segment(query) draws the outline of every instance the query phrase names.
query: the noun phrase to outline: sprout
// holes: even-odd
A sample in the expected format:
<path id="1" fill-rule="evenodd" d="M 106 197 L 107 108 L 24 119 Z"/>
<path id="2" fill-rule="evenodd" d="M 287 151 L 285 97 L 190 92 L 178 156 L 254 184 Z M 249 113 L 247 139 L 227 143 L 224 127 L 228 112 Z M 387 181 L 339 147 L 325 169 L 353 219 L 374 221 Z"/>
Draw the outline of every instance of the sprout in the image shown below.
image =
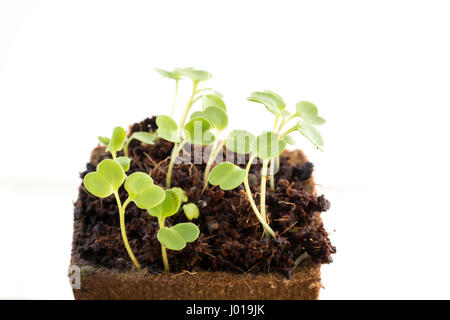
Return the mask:
<path id="1" fill-rule="evenodd" d="M 261 92 L 253 92 L 247 100 L 260 103 L 266 107 L 266 109 L 275 115 L 275 119 L 273 127 L 273 131 L 278 135 L 283 143 L 295 144 L 295 140 L 290 136 L 288 134 L 295 131 L 298 131 L 319 149 L 322 150 L 323 142 L 321 135 L 314 126 L 324 124 L 326 121 L 318 115 L 318 110 L 316 106 L 310 102 L 305 101 L 301 101 L 296 104 L 296 110 L 293 114 L 285 109 L 286 105 L 281 97 L 277 94 L 268 90 Z M 272 190 L 275 188 L 275 183 L 274 179 L 275 167 L 279 167 L 279 156 L 270 159 L 270 186 Z M 282 133 L 281 132 L 284 126 L 291 120 L 296 118 L 300 118 L 304 120 L 299 122 L 289 129 Z M 280 123 L 277 122 L 281 119 Z"/>
<path id="2" fill-rule="evenodd" d="M 134 132 L 126 141 L 126 131 L 121 127 L 119 126 L 114 128 L 112 135 L 110 139 L 105 137 L 98 137 L 99 141 L 107 145 L 106 151 L 109 151 L 111 154 L 113 159 L 120 159 L 116 157 L 118 152 L 123 149 L 124 155 L 126 157 L 128 157 L 128 150 L 130 142 L 135 139 L 147 144 L 154 144 L 155 139 L 157 135 L 155 133 L 143 132 Z M 127 171 L 128 169 L 124 170 Z"/>
<path id="3" fill-rule="evenodd" d="M 172 72 L 160 69 L 155 69 L 158 73 L 167 78 L 175 80 L 175 93 L 170 116 L 173 117 L 175 111 L 177 100 L 179 85 L 179 81 L 181 78 L 181 74 L 178 72 L 174 70 Z"/>
<path id="4" fill-rule="evenodd" d="M 155 141 L 156 137 L 156 133 L 144 132 L 134 132 L 128 139 L 124 147 L 124 153 L 127 158 L 128 156 L 128 150 L 130 142 L 135 139 L 144 143 L 151 145 L 153 145 Z"/>
<path id="5" fill-rule="evenodd" d="M 87 191 L 100 198 L 104 198 L 108 197 L 112 194 L 114 194 L 119 210 L 119 216 L 122 238 L 127 252 L 136 268 L 140 269 L 140 266 L 129 245 L 126 233 L 125 224 L 125 212 L 126 208 L 130 202 L 134 202 L 140 209 L 149 209 L 160 204 L 164 200 L 165 194 L 163 189 L 158 186 L 154 185 L 151 177 L 145 173 L 139 172 L 134 173 L 127 177 L 125 171 L 120 163 L 119 159 L 125 157 L 121 157 L 114 160 L 110 159 L 105 159 L 99 163 L 95 172 L 88 173 L 83 179 L 83 183 Z M 122 204 L 118 191 L 121 186 L 125 181 L 125 189 L 129 195 L 128 199 Z M 117 151 L 115 147 L 109 150 Z"/>
<path id="6" fill-rule="evenodd" d="M 221 99 L 221 94 L 209 88 L 199 89 L 199 85 L 203 82 L 211 79 L 211 74 L 203 70 L 199 70 L 191 67 L 189 68 L 177 68 L 172 72 L 156 69 L 159 73 L 166 77 L 173 78 L 177 80 L 185 78 L 191 79 L 193 85 L 191 95 L 186 106 L 182 112 L 180 121 L 178 125 L 173 119 L 173 111 L 170 117 L 165 115 L 158 116 L 156 121 L 158 126 L 158 136 L 174 143 L 170 161 L 166 178 L 166 186 L 170 189 L 172 173 L 175 161 L 183 147 L 188 141 L 192 144 L 208 145 L 216 141 L 216 134 L 228 125 L 228 119 L 225 112 L 225 105 Z M 189 113 L 194 103 L 201 98 L 203 98 L 203 110 L 192 114 L 190 121 L 186 122 Z"/>
<path id="7" fill-rule="evenodd" d="M 251 153 L 245 170 L 231 163 L 227 162 L 222 163 L 213 168 L 209 176 L 209 182 L 214 185 L 217 185 L 224 190 L 231 190 L 237 187 L 242 183 L 244 183 L 245 190 L 252 209 L 265 230 L 265 235 L 275 237 L 275 233 L 269 226 L 265 212 L 265 185 L 267 166 L 268 159 L 277 155 L 282 152 L 278 149 L 280 146 L 284 149 L 285 144 L 272 132 L 266 132 L 256 138 L 250 133 L 242 130 L 236 130 L 231 132 L 225 141 L 227 147 L 234 152 L 242 154 Z M 261 182 L 261 196 L 260 209 L 258 209 L 253 198 L 249 184 L 248 177 L 251 165 L 257 156 L 263 159 L 263 174 Z"/>
<path id="8" fill-rule="evenodd" d="M 190 203 L 183 205 L 183 207 L 182 207 L 186 217 L 190 220 L 197 219 L 199 216 L 199 211 L 198 206 L 193 203 Z"/>
<path id="9" fill-rule="evenodd" d="M 109 144 L 110 140 L 109 138 L 102 136 L 98 136 L 98 141 L 104 145 L 107 146 Z"/>
<path id="10" fill-rule="evenodd" d="M 161 250 L 165 271 L 169 272 L 169 266 L 166 249 L 175 250 L 181 250 L 185 247 L 187 242 L 194 242 L 198 237 L 200 232 L 197 226 L 192 223 L 179 223 L 169 228 L 165 226 L 165 219 L 177 213 L 181 205 L 182 201 L 179 195 L 181 190 L 179 189 L 171 189 L 165 190 L 165 198 L 159 205 L 147 210 L 150 215 L 157 218 L 160 229 L 158 230 L 157 238 L 161 245 Z"/>

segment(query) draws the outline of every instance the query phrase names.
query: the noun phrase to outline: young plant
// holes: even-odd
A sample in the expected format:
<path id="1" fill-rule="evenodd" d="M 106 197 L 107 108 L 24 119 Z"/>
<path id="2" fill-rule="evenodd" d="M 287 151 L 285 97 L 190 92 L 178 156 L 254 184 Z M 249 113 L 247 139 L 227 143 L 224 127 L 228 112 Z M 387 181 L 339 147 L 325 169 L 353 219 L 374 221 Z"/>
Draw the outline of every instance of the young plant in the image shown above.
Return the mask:
<path id="1" fill-rule="evenodd" d="M 296 113 L 291 113 L 285 109 L 286 105 L 282 98 L 278 94 L 267 90 L 262 92 L 253 92 L 248 99 L 250 101 L 257 102 L 265 105 L 266 109 L 275 115 L 275 121 L 272 129 L 281 140 L 288 144 L 295 144 L 295 139 L 288 135 L 290 132 L 298 131 L 317 147 L 320 151 L 323 146 L 323 141 L 320 134 L 314 125 L 321 125 L 325 123 L 325 120 L 319 116 L 317 107 L 312 103 L 305 101 L 301 101 L 296 104 Z M 274 178 L 275 167 L 279 167 L 279 156 L 278 156 L 270 160 L 270 184 L 272 191 L 275 187 Z M 294 126 L 282 133 L 282 130 L 288 122 L 299 117 L 305 121 L 298 121 Z"/>
<path id="2" fill-rule="evenodd" d="M 83 182 L 86 189 L 92 194 L 100 198 L 106 198 L 114 194 L 118 206 L 121 234 L 125 247 L 130 258 L 137 269 L 141 268 L 128 242 L 125 225 L 125 210 L 130 202 L 134 202 L 138 208 L 145 209 L 150 209 L 158 205 L 164 200 L 165 196 L 164 190 L 158 186 L 154 185 L 151 176 L 141 172 L 136 172 L 127 177 L 123 168 L 116 160 L 106 159 L 99 163 L 95 172 L 90 172 L 84 177 Z M 128 198 L 122 203 L 119 196 L 119 189 L 125 181 L 125 189 L 128 193 Z"/>
<path id="3" fill-rule="evenodd" d="M 161 250 L 165 271 L 170 272 L 166 249 L 175 250 L 181 250 L 185 247 L 187 242 L 194 242 L 198 237 L 200 232 L 198 227 L 194 224 L 189 222 L 187 223 L 179 223 L 171 227 L 165 227 L 165 219 L 177 213 L 181 205 L 182 201 L 180 194 L 182 195 L 183 199 L 188 199 L 183 197 L 184 191 L 178 188 L 179 189 L 171 189 L 165 190 L 165 198 L 159 205 L 147 210 L 150 215 L 158 219 L 159 229 L 157 236 L 157 238 L 161 245 Z"/>
<path id="4" fill-rule="evenodd" d="M 192 68 L 177 68 L 171 73 L 176 73 L 177 79 L 188 78 L 192 80 L 192 92 L 187 104 L 182 113 L 178 125 L 173 118 L 166 115 L 158 116 L 156 122 L 158 126 L 157 132 L 159 136 L 174 143 L 170 161 L 166 178 L 166 186 L 170 189 L 173 168 L 176 159 L 186 143 L 202 145 L 208 145 L 216 141 L 214 132 L 216 128 L 215 123 L 212 119 L 219 121 L 219 125 L 223 124 L 224 117 L 217 116 L 217 110 L 209 110 L 205 112 L 208 107 L 220 107 L 223 102 L 219 93 L 209 88 L 201 89 L 199 87 L 201 83 L 210 79 L 212 75 L 205 71 Z M 186 123 L 188 115 L 191 110 L 194 103 L 200 98 L 204 98 L 205 104 L 211 104 L 201 112 L 203 114 L 197 114 Z"/>
<path id="5" fill-rule="evenodd" d="M 216 138 L 214 142 L 211 147 L 211 151 L 208 159 L 204 174 L 204 186 L 202 192 L 207 188 L 208 184 L 208 177 L 213 163 L 219 152 L 222 150 L 224 142 L 218 139 L 221 133 L 227 128 L 228 124 L 228 117 L 226 112 L 226 108 L 225 104 L 221 98 L 216 96 L 210 95 L 205 95 L 202 100 L 203 110 L 192 113 L 190 119 L 193 120 L 199 118 L 203 118 L 208 120 L 211 124 L 213 128 L 211 129 Z"/>
<path id="6" fill-rule="evenodd" d="M 213 185 L 217 185 L 224 190 L 232 190 L 244 183 L 245 190 L 250 204 L 256 216 L 262 225 L 265 235 L 275 237 L 275 233 L 269 225 L 265 212 L 265 192 L 261 194 L 260 210 L 258 210 L 249 186 L 248 175 L 252 164 L 257 156 L 263 159 L 263 166 L 267 167 L 267 159 L 278 155 L 279 143 L 283 148 L 283 142 L 280 142 L 272 132 L 264 133 L 256 138 L 249 132 L 242 130 L 233 130 L 225 141 L 226 147 L 232 151 L 239 154 L 251 154 L 245 170 L 229 162 L 222 163 L 213 168 L 209 176 L 209 182 Z"/>
<path id="7" fill-rule="evenodd" d="M 125 130 L 121 127 L 115 127 L 112 134 L 112 138 L 108 138 L 103 136 L 98 137 L 98 141 L 107 146 L 106 151 L 109 151 L 115 160 L 117 152 L 123 149 L 124 157 L 129 157 L 128 150 L 130 142 L 135 139 L 144 143 L 149 144 L 154 144 L 157 137 L 156 133 L 144 132 L 134 132 L 127 140 Z"/>

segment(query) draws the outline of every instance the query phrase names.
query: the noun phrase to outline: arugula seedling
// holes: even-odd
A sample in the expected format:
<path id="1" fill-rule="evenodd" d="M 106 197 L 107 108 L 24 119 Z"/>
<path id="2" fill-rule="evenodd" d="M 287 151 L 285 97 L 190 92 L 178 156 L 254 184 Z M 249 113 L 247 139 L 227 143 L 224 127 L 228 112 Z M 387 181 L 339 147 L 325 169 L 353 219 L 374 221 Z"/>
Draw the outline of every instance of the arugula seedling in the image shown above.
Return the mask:
<path id="1" fill-rule="evenodd" d="M 177 100 L 179 85 L 179 80 L 181 80 L 181 74 L 175 70 L 173 71 L 168 71 L 156 68 L 155 70 L 160 74 L 165 77 L 171 79 L 175 80 L 175 92 L 174 99 L 170 115 L 170 117 L 173 117 L 175 111 Z"/>
<path id="2" fill-rule="evenodd" d="M 295 140 L 290 136 L 288 134 L 295 131 L 299 132 L 311 142 L 319 149 L 321 150 L 323 146 L 323 141 L 320 134 L 314 125 L 323 125 L 326 121 L 319 116 L 317 107 L 312 103 L 305 101 L 298 102 L 296 106 L 296 112 L 292 114 L 285 109 L 286 105 L 281 97 L 277 94 L 268 90 L 261 92 L 253 92 L 247 100 L 260 103 L 265 105 L 266 109 L 275 115 L 275 119 L 273 127 L 273 131 L 279 136 L 282 141 L 289 144 L 295 144 Z M 273 159 L 270 160 L 270 184 L 272 191 L 275 187 L 274 180 L 275 167 L 279 167 L 279 155 Z M 296 118 L 300 118 L 304 120 L 299 122 L 282 134 L 281 132 L 284 126 L 291 120 Z M 280 123 L 277 122 L 281 119 Z"/>
<path id="3" fill-rule="evenodd" d="M 114 128 L 111 138 L 103 137 L 98 137 L 99 141 L 105 144 L 107 147 L 105 151 L 109 151 L 114 159 L 120 163 L 124 168 L 125 172 L 129 170 L 129 166 L 131 159 L 127 158 L 129 157 L 128 150 L 130 142 L 135 139 L 147 144 L 154 144 L 156 137 L 156 133 L 144 132 L 135 132 L 126 140 L 126 131 L 121 127 L 119 126 Z M 125 155 L 121 157 L 117 157 L 117 152 L 121 151 L 122 149 Z"/>
<path id="4" fill-rule="evenodd" d="M 186 124 L 187 117 L 193 105 L 198 99 L 203 98 L 211 105 L 221 97 L 219 93 L 209 88 L 199 89 L 199 85 L 203 82 L 211 79 L 211 74 L 205 71 L 192 68 L 177 68 L 173 71 L 178 79 L 187 78 L 191 79 L 193 85 L 191 95 L 181 115 L 180 121 L 178 125 L 171 117 L 165 115 L 159 116 L 156 121 L 158 126 L 158 135 L 163 138 L 174 143 L 170 161 L 166 178 L 166 186 L 170 189 L 172 173 L 175 161 L 183 147 L 188 142 L 195 144 L 207 145 L 215 142 L 215 136 L 213 132 L 215 128 L 215 120 L 220 122 L 219 125 L 223 125 L 223 118 L 217 117 L 217 110 L 213 109 L 205 108 L 201 114 L 196 113 L 194 117 L 189 120 Z M 219 105 L 212 105 L 215 107 L 221 107 L 220 103 L 215 103 Z"/>
<path id="5" fill-rule="evenodd" d="M 106 198 L 114 194 L 119 210 L 119 215 L 121 234 L 125 247 L 130 258 L 137 269 L 141 268 L 129 244 L 126 233 L 125 224 L 125 212 L 126 208 L 130 202 L 134 202 L 136 206 L 142 209 L 150 209 L 158 205 L 164 200 L 165 194 L 163 189 L 153 184 L 152 178 L 147 174 L 140 172 L 136 172 L 127 177 L 123 168 L 116 160 L 106 159 L 99 163 L 95 172 L 88 173 L 83 179 L 83 183 L 87 191 L 100 198 Z M 126 201 L 122 205 L 118 190 L 125 181 L 125 189 L 129 195 Z"/>
<path id="6" fill-rule="evenodd" d="M 253 162 L 257 156 L 263 159 L 263 166 L 267 167 L 267 159 L 277 155 L 277 149 L 276 144 L 280 143 L 277 137 L 271 132 L 262 134 L 256 138 L 249 132 L 242 130 L 233 130 L 225 141 L 226 147 L 235 153 L 244 154 L 250 153 L 250 157 L 245 170 L 229 162 L 224 162 L 214 167 L 209 175 L 209 182 L 213 185 L 217 185 L 224 190 L 231 190 L 244 183 L 245 190 L 251 207 L 264 229 L 266 235 L 275 237 L 275 233 L 269 225 L 265 213 L 265 190 L 261 195 L 260 211 L 258 210 L 249 186 L 248 175 Z M 273 136 L 276 138 L 272 145 Z"/>
<path id="7" fill-rule="evenodd" d="M 218 138 L 223 131 L 227 128 L 228 124 L 228 117 L 226 112 L 226 108 L 225 104 L 221 98 L 213 95 L 205 95 L 202 100 L 203 110 L 192 113 L 190 119 L 203 118 L 207 119 L 212 125 L 216 139 L 212 145 L 210 154 L 205 168 L 204 177 L 204 186 L 202 192 L 207 188 L 208 184 L 208 178 L 210 171 L 215 159 L 220 151 L 222 150 L 224 142 L 219 140 Z"/>
<path id="8" fill-rule="evenodd" d="M 161 245 L 161 250 L 165 271 L 170 272 L 166 249 L 173 250 L 181 250 L 185 247 L 187 242 L 193 242 L 198 238 L 200 231 L 198 227 L 194 224 L 189 222 L 187 223 L 179 223 L 169 228 L 165 226 L 165 219 L 177 213 L 182 202 L 179 195 L 181 191 L 178 189 L 169 189 L 164 191 L 165 193 L 165 198 L 159 205 L 147 210 L 150 215 L 158 219 L 159 229 L 157 236 L 157 238 Z"/>

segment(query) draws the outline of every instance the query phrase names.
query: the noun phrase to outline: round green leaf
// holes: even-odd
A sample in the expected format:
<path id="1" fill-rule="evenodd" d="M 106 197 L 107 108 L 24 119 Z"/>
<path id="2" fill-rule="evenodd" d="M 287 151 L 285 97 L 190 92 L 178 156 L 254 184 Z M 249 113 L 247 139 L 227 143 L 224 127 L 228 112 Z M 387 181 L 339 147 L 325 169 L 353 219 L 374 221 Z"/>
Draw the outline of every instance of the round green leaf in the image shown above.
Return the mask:
<path id="1" fill-rule="evenodd" d="M 310 124 L 315 125 L 321 125 L 325 124 L 326 121 L 318 115 L 318 109 L 313 103 L 305 101 L 301 101 L 296 104 L 296 115 L 297 115 Z"/>
<path id="2" fill-rule="evenodd" d="M 176 123 L 171 117 L 165 115 L 161 115 L 156 118 L 156 123 L 158 127 L 157 132 L 160 137 L 168 141 L 175 142 L 180 142 L 180 140 L 178 136 L 178 127 Z"/>
<path id="3" fill-rule="evenodd" d="M 212 129 L 212 125 L 206 118 L 198 116 L 194 119 L 190 120 L 185 126 L 186 140 L 192 144 L 209 145 L 215 141 L 215 135 L 209 130 Z"/>
<path id="4" fill-rule="evenodd" d="M 193 203 L 189 203 L 182 206 L 183 210 L 186 216 L 189 220 L 196 219 L 199 217 L 199 210 L 197 206 Z"/>
<path id="5" fill-rule="evenodd" d="M 188 198 L 185 191 L 181 188 L 177 187 L 173 187 L 173 188 L 170 189 L 174 191 L 178 194 L 178 195 L 182 203 L 183 202 L 187 202 L 188 200 Z"/>
<path id="6" fill-rule="evenodd" d="M 200 231 L 198 227 L 194 224 L 189 222 L 185 223 L 179 223 L 172 227 L 170 229 L 177 232 L 186 242 L 191 242 L 195 241 L 198 237 L 200 233 Z"/>
<path id="7" fill-rule="evenodd" d="M 122 156 L 115 159 L 115 161 L 121 165 L 125 173 L 126 172 L 128 171 L 130 167 L 131 159 L 127 157 Z"/>
<path id="8" fill-rule="evenodd" d="M 86 175 L 83 180 L 84 185 L 89 192 L 94 195 L 98 197 L 103 198 L 110 196 L 114 191 L 117 191 L 124 181 L 126 176 L 124 171 L 121 165 L 115 161 L 111 159 L 105 159 L 98 164 L 96 172 L 91 172 Z"/>
<path id="9" fill-rule="evenodd" d="M 240 185 L 244 180 L 246 176 L 246 170 L 243 169 L 229 162 L 225 162 L 216 166 L 212 169 L 208 178 L 209 182 L 213 185 L 219 185 L 221 189 L 226 190 L 230 190 L 234 189 Z"/>
<path id="10" fill-rule="evenodd" d="M 250 152 L 253 144 L 255 140 L 255 136 L 251 133 L 247 131 L 243 130 L 232 130 L 228 136 L 225 140 L 225 144 L 226 148 L 236 153 L 241 154 L 246 154 Z"/>
<path id="11" fill-rule="evenodd" d="M 107 151 L 111 152 L 111 154 L 115 155 L 117 151 L 121 151 L 123 147 L 125 142 L 126 137 L 126 133 L 124 129 L 121 127 L 115 127 L 111 138 L 106 150 Z"/>
<path id="12" fill-rule="evenodd" d="M 209 80 L 212 76 L 209 72 L 203 70 L 199 70 L 192 68 L 176 68 L 175 71 L 179 73 L 183 76 L 189 78 L 193 81 L 196 82 Z"/>
<path id="13" fill-rule="evenodd" d="M 150 145 L 154 144 L 155 139 L 156 137 L 156 133 L 144 132 L 134 132 L 129 139 L 135 139 L 147 144 L 151 144 Z"/>
<path id="14" fill-rule="evenodd" d="M 265 105 L 266 109 L 272 113 L 274 114 L 278 114 L 284 109 L 286 105 L 282 98 L 277 94 L 271 91 L 267 90 L 266 90 L 262 92 L 253 92 L 247 99 L 250 101 L 257 102 Z"/>
<path id="15" fill-rule="evenodd" d="M 175 71 L 172 72 L 156 68 L 155 70 L 161 75 L 165 77 L 170 79 L 179 80 L 181 76 L 180 73 L 179 73 Z"/>
<path id="16" fill-rule="evenodd" d="M 286 136 L 282 139 L 286 144 L 295 145 L 296 143 L 295 139 L 288 135 Z"/>
<path id="17" fill-rule="evenodd" d="M 306 122 L 300 121 L 298 124 L 298 131 L 305 137 L 314 145 L 319 149 L 322 150 L 323 144 L 323 140 L 321 135 L 317 129 Z"/>
<path id="18" fill-rule="evenodd" d="M 165 193 L 165 197 L 163 201 L 159 205 L 147 210 L 149 214 L 155 217 L 161 218 L 165 218 L 173 215 L 178 212 L 181 202 L 180 198 L 177 192 L 173 190 L 169 189 L 164 191 Z"/>
<path id="19" fill-rule="evenodd" d="M 106 137 L 102 136 L 98 136 L 98 141 L 106 146 L 108 146 L 108 145 L 110 141 L 110 139 Z"/>
<path id="20" fill-rule="evenodd" d="M 208 94 L 209 95 L 204 95 L 202 98 L 202 105 L 203 109 L 205 109 L 212 106 L 215 107 L 221 108 L 224 111 L 226 111 L 226 106 L 224 102 L 220 96 L 216 95 Z"/>
<path id="21" fill-rule="evenodd" d="M 202 117 L 208 120 L 217 130 L 222 131 L 228 126 L 228 117 L 226 113 L 223 109 L 217 107 L 211 106 L 202 111 L 198 111 L 193 113 L 192 112 L 191 119 L 202 118 Z"/>
<path id="22" fill-rule="evenodd" d="M 277 134 L 273 132 L 269 131 L 262 134 L 257 137 L 253 148 L 256 150 L 257 156 L 262 159 L 268 160 L 277 156 L 285 149 L 286 143 L 278 138 Z"/>
<path id="23" fill-rule="evenodd" d="M 125 188 L 129 194 L 130 200 L 134 202 L 138 208 L 143 209 L 149 209 L 154 207 L 160 204 L 164 200 L 165 196 L 164 190 L 160 187 L 153 184 L 153 180 L 148 174 L 141 172 L 135 172 L 128 177 L 125 183 Z"/>
<path id="24" fill-rule="evenodd" d="M 161 244 L 165 246 L 167 249 L 174 250 L 180 250 L 182 249 L 186 246 L 186 242 L 180 234 L 174 230 L 172 230 L 172 228 L 171 228 L 164 227 L 160 228 L 157 234 L 157 238 Z"/>

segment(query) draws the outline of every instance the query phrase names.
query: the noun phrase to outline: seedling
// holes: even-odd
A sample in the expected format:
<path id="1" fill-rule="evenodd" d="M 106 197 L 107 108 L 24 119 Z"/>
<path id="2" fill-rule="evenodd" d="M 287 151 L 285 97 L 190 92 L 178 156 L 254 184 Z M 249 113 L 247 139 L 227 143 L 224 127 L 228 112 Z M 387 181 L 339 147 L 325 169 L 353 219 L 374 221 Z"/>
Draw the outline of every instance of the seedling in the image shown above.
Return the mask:
<path id="1" fill-rule="evenodd" d="M 116 160 L 106 159 L 99 163 L 95 172 L 88 173 L 84 178 L 83 182 L 86 189 L 92 194 L 100 198 L 106 198 L 114 194 L 119 210 L 119 215 L 121 234 L 126 249 L 129 256 L 136 268 L 140 269 L 140 266 L 129 245 L 126 233 L 125 224 L 125 212 L 126 208 L 130 202 L 134 202 L 136 206 L 142 209 L 150 209 L 158 205 L 164 200 L 165 196 L 164 190 L 158 186 L 154 185 L 151 176 L 141 172 L 136 172 L 127 177 L 123 168 Z M 128 193 L 128 198 L 122 203 L 120 199 L 118 190 L 125 181 L 125 189 Z"/>
<path id="2" fill-rule="evenodd" d="M 306 101 L 301 101 L 297 103 L 296 110 L 293 114 L 285 109 L 286 105 L 283 99 L 278 94 L 267 90 L 262 92 L 253 92 L 248 99 L 250 101 L 257 102 L 263 104 L 269 112 L 275 115 L 275 121 L 272 129 L 281 140 L 289 144 L 295 144 L 295 139 L 288 135 L 290 132 L 298 131 L 319 149 L 322 150 L 323 144 L 322 137 L 314 125 L 323 125 L 326 121 L 318 115 L 318 108 L 313 104 Z M 276 157 L 270 160 L 270 186 L 272 190 L 275 188 L 274 177 L 275 171 L 275 167 L 279 167 L 279 156 Z M 294 126 L 282 133 L 282 130 L 287 123 L 296 118 L 300 118 L 305 121 L 300 120 Z"/>
<path id="3" fill-rule="evenodd" d="M 98 139 L 101 143 L 107 146 L 106 151 L 109 151 L 114 159 L 116 159 L 117 152 L 121 151 L 123 148 L 124 156 L 128 158 L 128 150 L 130 142 L 135 139 L 147 144 L 154 144 L 156 137 L 156 133 L 144 132 L 135 132 L 126 140 L 126 133 L 123 128 L 118 126 L 114 128 L 111 138 L 100 136 L 99 135 Z"/>
<path id="4" fill-rule="evenodd" d="M 170 161 L 166 178 L 166 186 L 170 189 L 173 168 L 176 159 L 186 143 L 201 145 L 208 145 L 216 141 L 216 134 L 219 129 L 226 127 L 228 120 L 225 111 L 225 105 L 221 98 L 221 94 L 209 88 L 201 89 L 199 87 L 201 83 L 210 79 L 212 75 L 205 71 L 192 68 L 176 68 L 173 72 L 169 73 L 166 71 L 157 70 L 166 77 L 171 77 L 177 80 L 184 78 L 189 78 L 192 82 L 192 92 L 187 104 L 182 112 L 180 120 L 178 124 L 173 119 L 173 112 L 170 116 L 164 115 L 158 116 L 156 121 L 158 126 L 157 132 L 159 136 L 174 143 Z M 194 103 L 201 98 L 203 98 L 203 111 L 196 112 L 191 116 L 190 121 L 186 123 L 188 115 L 191 110 Z"/>
<path id="5" fill-rule="evenodd" d="M 248 179 L 248 175 L 252 164 L 257 156 L 263 160 L 263 179 L 266 180 L 267 164 L 268 160 L 278 155 L 284 149 L 285 145 L 284 141 L 279 140 L 275 133 L 271 132 L 264 133 L 256 138 L 249 132 L 241 130 L 235 130 L 230 133 L 225 142 L 227 148 L 236 153 L 242 154 L 246 154 L 250 153 L 250 157 L 245 170 L 229 162 L 222 163 L 213 168 L 209 176 L 209 182 L 214 185 L 218 185 L 222 190 L 231 190 L 243 183 L 245 188 L 248 199 L 253 211 L 262 225 L 267 236 L 275 237 L 275 233 L 271 228 L 268 223 L 265 211 L 265 183 L 261 187 L 261 194 L 260 209 L 258 209 L 252 195 Z"/>
<path id="6" fill-rule="evenodd" d="M 169 189 L 165 191 L 165 198 L 159 205 L 147 210 L 150 215 L 158 219 L 159 229 L 157 236 L 157 238 L 161 245 L 161 250 L 165 271 L 170 272 L 166 249 L 173 250 L 181 250 L 185 247 L 187 242 L 194 242 L 198 237 L 200 232 L 198 227 L 194 224 L 189 222 L 187 223 L 180 223 L 170 227 L 165 227 L 165 219 L 177 213 L 182 202 L 180 198 L 180 189 Z"/>

